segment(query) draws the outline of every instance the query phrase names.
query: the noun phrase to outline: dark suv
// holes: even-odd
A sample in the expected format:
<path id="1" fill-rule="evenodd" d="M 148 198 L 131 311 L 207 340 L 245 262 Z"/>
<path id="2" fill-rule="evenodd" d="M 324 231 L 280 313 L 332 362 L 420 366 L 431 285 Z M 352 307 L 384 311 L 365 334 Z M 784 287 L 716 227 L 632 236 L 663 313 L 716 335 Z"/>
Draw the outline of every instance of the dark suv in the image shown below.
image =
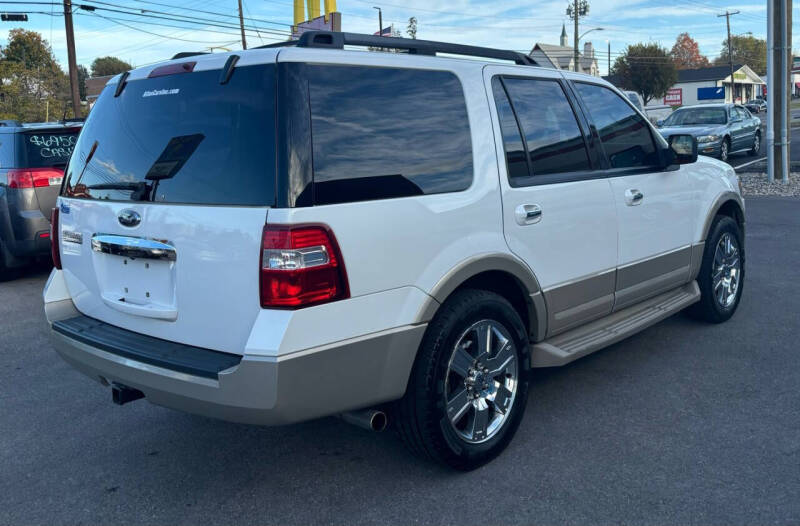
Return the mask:
<path id="1" fill-rule="evenodd" d="M 48 255 L 50 250 L 50 213 L 56 202 L 65 167 L 77 139 L 81 124 L 76 122 L 54 123 L 33 123 L 25 124 L 8 120 L 0 122 L 0 279 L 9 268 L 22 266 L 36 257 Z"/>

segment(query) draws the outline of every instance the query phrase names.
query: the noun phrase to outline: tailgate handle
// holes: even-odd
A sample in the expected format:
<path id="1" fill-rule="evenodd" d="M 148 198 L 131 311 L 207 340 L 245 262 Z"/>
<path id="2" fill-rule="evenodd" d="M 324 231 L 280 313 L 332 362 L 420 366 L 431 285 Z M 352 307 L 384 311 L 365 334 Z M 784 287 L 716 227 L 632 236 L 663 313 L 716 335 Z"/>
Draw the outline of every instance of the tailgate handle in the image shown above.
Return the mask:
<path id="1" fill-rule="evenodd" d="M 107 234 L 95 234 L 91 241 L 92 251 L 126 257 L 133 259 L 148 259 L 172 261 L 176 261 L 177 257 L 175 247 L 170 244 L 160 241 L 138 237 L 122 236 Z"/>

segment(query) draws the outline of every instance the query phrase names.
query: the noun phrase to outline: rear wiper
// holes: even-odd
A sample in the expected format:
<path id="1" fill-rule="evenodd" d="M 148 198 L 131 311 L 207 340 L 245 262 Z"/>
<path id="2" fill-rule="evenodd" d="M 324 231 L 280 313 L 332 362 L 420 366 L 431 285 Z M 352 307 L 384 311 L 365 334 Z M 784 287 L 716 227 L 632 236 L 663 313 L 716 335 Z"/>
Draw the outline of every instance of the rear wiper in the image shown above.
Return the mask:
<path id="1" fill-rule="evenodd" d="M 87 168 L 89 163 L 93 157 L 97 149 L 99 141 L 95 140 L 89 152 L 82 168 L 81 172 L 74 185 L 72 185 L 73 187 L 79 184 Z"/>

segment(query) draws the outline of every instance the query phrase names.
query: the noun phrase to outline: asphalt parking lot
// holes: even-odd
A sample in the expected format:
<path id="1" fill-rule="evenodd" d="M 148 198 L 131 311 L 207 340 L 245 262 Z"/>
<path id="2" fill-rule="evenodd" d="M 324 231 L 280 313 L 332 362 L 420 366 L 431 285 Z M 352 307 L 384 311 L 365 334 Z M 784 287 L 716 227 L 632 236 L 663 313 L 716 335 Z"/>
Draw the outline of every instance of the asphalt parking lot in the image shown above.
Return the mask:
<path id="1" fill-rule="evenodd" d="M 513 443 L 494 463 L 468 474 L 454 473 L 412 457 L 392 433 L 370 434 L 332 417 L 286 428 L 261 428 L 230 424 L 180 413 L 139 401 L 122 407 L 112 406 L 110 392 L 72 370 L 50 350 L 40 296 L 49 269 L 39 267 L 0 285 L 0 524 L 236 524 L 271 523 L 284 525 L 343 524 L 787 524 L 800 522 L 800 219 L 800 200 L 753 198 L 748 200 L 747 273 L 741 308 L 730 322 L 712 327 L 679 314 L 632 338 L 561 369 L 536 371 L 527 413 Z"/>

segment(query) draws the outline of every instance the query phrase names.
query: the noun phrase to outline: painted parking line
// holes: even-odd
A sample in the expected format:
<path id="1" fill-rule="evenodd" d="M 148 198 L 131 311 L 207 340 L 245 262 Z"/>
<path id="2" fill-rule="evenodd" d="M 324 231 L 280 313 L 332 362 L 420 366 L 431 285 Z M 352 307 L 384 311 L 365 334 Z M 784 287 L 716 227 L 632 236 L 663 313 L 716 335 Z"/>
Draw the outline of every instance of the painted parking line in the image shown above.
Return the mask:
<path id="1" fill-rule="evenodd" d="M 746 167 L 758 162 L 766 159 L 766 156 L 744 163 L 737 165 L 732 165 L 733 169 L 738 169 Z"/>

